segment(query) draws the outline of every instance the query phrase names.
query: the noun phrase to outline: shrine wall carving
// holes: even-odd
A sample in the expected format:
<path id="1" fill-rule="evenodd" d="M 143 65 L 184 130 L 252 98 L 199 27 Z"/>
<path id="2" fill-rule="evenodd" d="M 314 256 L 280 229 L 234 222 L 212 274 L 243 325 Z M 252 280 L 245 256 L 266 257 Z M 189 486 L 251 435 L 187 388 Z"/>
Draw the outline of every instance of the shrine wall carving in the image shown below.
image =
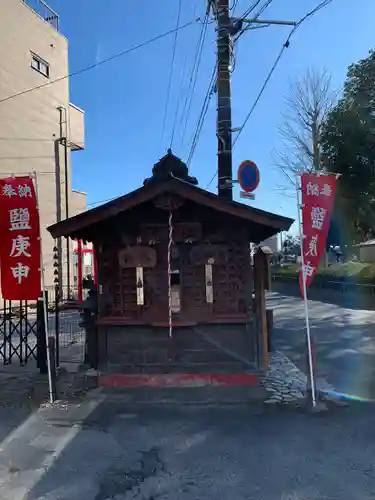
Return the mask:
<path id="1" fill-rule="evenodd" d="M 227 315 L 246 315 L 248 311 L 249 293 L 249 283 L 252 279 L 250 263 L 250 251 L 247 243 L 239 233 L 231 234 L 231 228 L 216 229 L 202 232 L 202 225 L 198 223 L 176 223 L 173 237 L 175 246 L 178 251 L 181 310 L 180 314 L 181 320 L 191 322 L 209 321 Z M 99 265 L 101 269 L 102 291 L 100 302 L 100 315 L 122 317 L 142 323 L 167 320 L 168 316 L 168 229 L 166 225 L 145 225 L 141 226 L 137 234 L 130 239 L 137 240 L 138 244 L 123 247 L 119 239 L 117 245 L 106 244 L 102 249 Z M 144 300 L 142 304 L 137 303 L 137 267 L 142 267 L 142 283 Z M 206 264 L 212 265 L 212 289 L 207 295 Z M 213 295 L 213 301 L 206 298 Z"/>

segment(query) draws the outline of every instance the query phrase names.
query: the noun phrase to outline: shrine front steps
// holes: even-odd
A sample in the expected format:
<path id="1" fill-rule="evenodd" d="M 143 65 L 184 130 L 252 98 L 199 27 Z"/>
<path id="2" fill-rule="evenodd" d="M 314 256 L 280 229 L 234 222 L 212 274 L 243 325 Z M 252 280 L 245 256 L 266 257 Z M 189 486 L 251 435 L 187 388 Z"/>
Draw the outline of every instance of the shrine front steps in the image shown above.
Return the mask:
<path id="1" fill-rule="evenodd" d="M 255 370 L 251 372 L 225 373 L 187 373 L 147 374 L 101 373 L 98 378 L 98 384 L 107 395 L 129 403 L 151 405 L 155 404 L 170 405 L 182 405 L 186 404 L 197 405 L 211 405 L 221 404 L 228 405 L 246 404 L 265 400 L 270 396 L 261 383 L 261 373 Z"/>
<path id="2" fill-rule="evenodd" d="M 108 365 L 105 369 L 99 370 L 103 376 L 113 377 L 114 376 L 125 376 L 124 380 L 131 384 L 133 379 L 138 380 L 144 380 L 146 385 L 148 384 L 148 377 L 155 377 L 160 376 L 161 384 L 165 377 L 175 377 L 185 375 L 199 378 L 200 374 L 204 380 L 208 379 L 210 374 L 217 374 L 219 378 L 224 379 L 227 374 L 228 381 L 235 376 L 244 374 L 244 380 L 250 379 L 255 376 L 259 377 L 259 372 L 256 367 L 249 364 L 245 364 L 234 360 L 227 359 L 214 362 L 212 360 L 199 362 L 183 362 L 179 361 L 144 363 L 125 363 Z"/>
<path id="3" fill-rule="evenodd" d="M 219 386 L 207 385 L 209 386 L 187 387 L 126 387 L 107 389 L 109 388 L 102 389 L 101 393 L 105 396 L 108 401 L 115 401 L 125 405 L 129 410 L 134 404 L 134 407 L 174 407 L 180 409 L 185 407 L 236 406 L 248 406 L 254 404 L 262 403 L 268 399 L 270 395 L 263 387 L 258 385 L 248 386 Z"/>

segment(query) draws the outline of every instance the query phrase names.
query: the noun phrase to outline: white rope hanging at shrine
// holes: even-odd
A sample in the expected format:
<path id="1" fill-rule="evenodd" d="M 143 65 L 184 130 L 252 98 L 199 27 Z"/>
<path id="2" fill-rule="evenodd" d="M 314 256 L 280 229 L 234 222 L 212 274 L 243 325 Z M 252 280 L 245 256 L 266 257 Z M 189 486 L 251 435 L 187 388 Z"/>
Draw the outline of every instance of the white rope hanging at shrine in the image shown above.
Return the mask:
<path id="1" fill-rule="evenodd" d="M 172 272 L 171 263 L 171 256 L 173 241 L 173 225 L 172 210 L 169 213 L 169 222 L 168 220 L 169 228 L 168 251 L 168 291 L 169 325 L 169 337 L 172 338 L 172 293 L 171 276 Z"/>

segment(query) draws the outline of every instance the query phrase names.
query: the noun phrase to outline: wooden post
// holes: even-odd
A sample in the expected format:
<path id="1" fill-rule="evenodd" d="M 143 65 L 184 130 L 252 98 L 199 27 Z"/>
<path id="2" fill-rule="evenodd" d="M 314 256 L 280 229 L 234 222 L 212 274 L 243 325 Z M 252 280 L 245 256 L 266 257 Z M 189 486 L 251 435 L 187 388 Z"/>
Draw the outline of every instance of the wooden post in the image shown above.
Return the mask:
<path id="1" fill-rule="evenodd" d="M 267 369 L 269 357 L 267 319 L 265 293 L 266 285 L 267 261 L 266 256 L 259 247 L 254 257 L 254 275 L 255 297 L 257 321 L 259 326 L 258 333 L 260 337 L 261 364 L 263 369 Z"/>

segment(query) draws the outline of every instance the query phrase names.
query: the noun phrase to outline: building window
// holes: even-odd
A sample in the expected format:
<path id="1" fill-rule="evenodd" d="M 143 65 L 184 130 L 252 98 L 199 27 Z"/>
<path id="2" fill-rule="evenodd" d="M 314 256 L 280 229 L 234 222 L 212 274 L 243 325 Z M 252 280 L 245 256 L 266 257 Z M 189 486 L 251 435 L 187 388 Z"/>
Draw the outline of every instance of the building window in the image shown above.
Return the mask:
<path id="1" fill-rule="evenodd" d="M 48 63 L 43 59 L 37 55 L 33 53 L 31 53 L 32 60 L 31 61 L 31 67 L 40 73 L 47 77 L 49 77 L 50 73 L 50 68 Z"/>

